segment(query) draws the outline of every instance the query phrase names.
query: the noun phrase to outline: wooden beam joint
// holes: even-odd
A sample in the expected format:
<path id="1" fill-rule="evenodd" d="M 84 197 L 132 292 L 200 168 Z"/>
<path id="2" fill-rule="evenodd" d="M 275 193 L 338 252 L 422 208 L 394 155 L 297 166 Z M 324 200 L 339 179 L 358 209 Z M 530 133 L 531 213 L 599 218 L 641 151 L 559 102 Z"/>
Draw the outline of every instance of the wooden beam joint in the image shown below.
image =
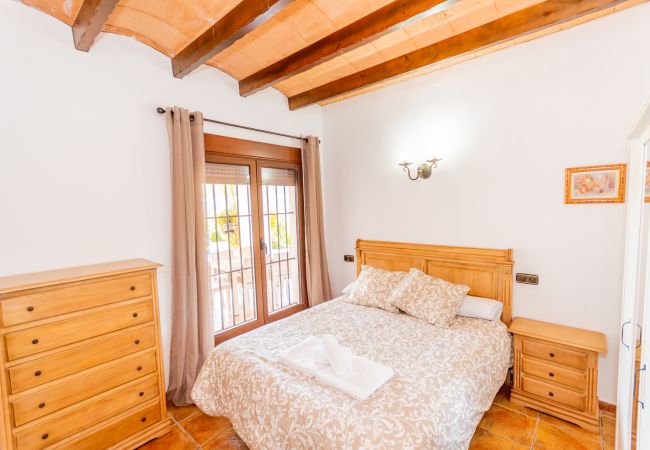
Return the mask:
<path id="1" fill-rule="evenodd" d="M 104 25 L 115 8 L 119 0 L 85 0 L 82 5 L 72 27 L 73 37 L 75 48 L 82 51 L 89 51 L 97 36 L 101 31 Z"/>

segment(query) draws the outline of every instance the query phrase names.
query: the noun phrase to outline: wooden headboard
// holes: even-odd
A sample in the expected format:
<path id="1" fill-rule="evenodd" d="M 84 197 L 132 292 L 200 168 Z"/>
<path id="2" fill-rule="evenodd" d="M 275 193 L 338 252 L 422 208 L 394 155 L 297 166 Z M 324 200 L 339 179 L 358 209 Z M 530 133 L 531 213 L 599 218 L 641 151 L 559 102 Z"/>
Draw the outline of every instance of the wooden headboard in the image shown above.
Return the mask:
<path id="1" fill-rule="evenodd" d="M 470 287 L 469 295 L 494 299 L 503 303 L 502 321 L 509 326 L 512 316 L 512 272 L 513 262 L 511 249 L 489 249 L 401 243 L 363 240 L 359 239 L 356 246 L 357 274 L 361 271 L 361 265 L 368 265 L 391 271 L 409 271 L 412 267 L 417 268 L 430 275 L 438 277 L 455 284 L 462 284 Z"/>

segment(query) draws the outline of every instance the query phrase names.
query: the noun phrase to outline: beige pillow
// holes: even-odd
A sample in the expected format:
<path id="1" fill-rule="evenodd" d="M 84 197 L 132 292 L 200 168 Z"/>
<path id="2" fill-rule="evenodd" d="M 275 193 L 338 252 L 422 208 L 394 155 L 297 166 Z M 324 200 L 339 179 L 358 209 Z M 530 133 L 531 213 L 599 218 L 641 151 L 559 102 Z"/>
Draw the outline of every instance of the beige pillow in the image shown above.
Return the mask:
<path id="1" fill-rule="evenodd" d="M 390 298 L 393 291 L 398 284 L 407 276 L 407 272 L 394 272 L 382 270 L 371 266 L 362 266 L 362 270 L 357 280 L 357 285 L 348 295 L 348 301 L 355 304 L 380 308 L 395 313 L 399 313 L 399 310 L 391 304 Z"/>
<path id="2" fill-rule="evenodd" d="M 392 305 L 412 316 L 437 326 L 448 327 L 450 322 L 454 317 L 470 287 L 462 285 L 455 285 L 444 280 L 432 277 L 414 268 L 408 274 L 394 290 L 390 300 Z"/>

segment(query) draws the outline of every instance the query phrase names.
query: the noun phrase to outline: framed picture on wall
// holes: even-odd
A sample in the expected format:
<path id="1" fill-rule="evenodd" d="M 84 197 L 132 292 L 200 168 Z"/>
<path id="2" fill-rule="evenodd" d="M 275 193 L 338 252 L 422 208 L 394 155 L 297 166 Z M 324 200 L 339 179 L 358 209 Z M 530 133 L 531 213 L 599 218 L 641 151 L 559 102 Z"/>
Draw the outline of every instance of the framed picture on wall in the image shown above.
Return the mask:
<path id="1" fill-rule="evenodd" d="M 565 204 L 600 203 L 621 203 L 625 201 L 625 190 L 626 164 L 612 164 L 608 165 L 571 168 L 567 168 L 565 172 Z M 649 188 L 646 184 L 646 195 L 650 196 Z"/>

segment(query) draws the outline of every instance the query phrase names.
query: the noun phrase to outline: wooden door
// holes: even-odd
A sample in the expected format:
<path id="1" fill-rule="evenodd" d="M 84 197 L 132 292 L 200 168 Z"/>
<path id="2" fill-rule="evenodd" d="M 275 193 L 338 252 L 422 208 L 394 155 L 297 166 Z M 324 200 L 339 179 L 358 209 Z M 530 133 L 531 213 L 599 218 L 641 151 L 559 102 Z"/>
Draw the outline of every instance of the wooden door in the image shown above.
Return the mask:
<path id="1" fill-rule="evenodd" d="M 302 178 L 299 156 L 300 149 L 281 147 L 279 152 L 274 146 L 229 138 L 219 139 L 213 135 L 206 135 L 206 166 L 205 211 L 209 250 L 208 257 L 213 299 L 215 342 L 219 343 L 270 322 L 285 317 L 308 307 L 305 293 Z"/>

